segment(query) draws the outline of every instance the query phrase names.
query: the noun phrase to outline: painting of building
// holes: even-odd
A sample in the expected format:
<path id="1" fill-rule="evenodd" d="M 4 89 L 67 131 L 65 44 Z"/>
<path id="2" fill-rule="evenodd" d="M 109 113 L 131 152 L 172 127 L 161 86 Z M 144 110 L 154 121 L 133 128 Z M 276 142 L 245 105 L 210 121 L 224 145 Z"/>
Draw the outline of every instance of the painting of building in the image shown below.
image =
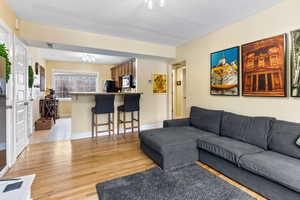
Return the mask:
<path id="1" fill-rule="evenodd" d="M 235 47 L 233 48 L 232 48 L 213 53 L 211 55 L 211 85 L 210 87 L 211 95 L 216 95 L 235 96 L 239 96 L 239 47 Z"/>
<path id="2" fill-rule="evenodd" d="M 291 51 L 291 93 L 293 97 L 300 97 L 300 29 L 291 32 L 291 44 L 292 42 Z"/>
<path id="3" fill-rule="evenodd" d="M 282 97 L 286 96 L 286 55 L 285 57 L 286 34 L 266 39 L 242 45 L 242 64 L 243 86 L 243 96 L 261 96 Z"/>

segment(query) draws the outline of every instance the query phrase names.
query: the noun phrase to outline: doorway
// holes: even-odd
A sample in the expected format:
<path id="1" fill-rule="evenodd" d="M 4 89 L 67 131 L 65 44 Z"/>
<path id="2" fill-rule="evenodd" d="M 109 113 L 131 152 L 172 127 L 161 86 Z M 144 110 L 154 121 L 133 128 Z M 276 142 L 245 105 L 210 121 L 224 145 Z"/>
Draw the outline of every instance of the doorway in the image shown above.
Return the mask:
<path id="1" fill-rule="evenodd" d="M 172 74 L 172 115 L 173 119 L 183 118 L 187 116 L 187 107 L 186 109 L 187 104 L 186 99 L 187 101 L 186 94 L 186 63 L 185 61 L 173 65 Z"/>

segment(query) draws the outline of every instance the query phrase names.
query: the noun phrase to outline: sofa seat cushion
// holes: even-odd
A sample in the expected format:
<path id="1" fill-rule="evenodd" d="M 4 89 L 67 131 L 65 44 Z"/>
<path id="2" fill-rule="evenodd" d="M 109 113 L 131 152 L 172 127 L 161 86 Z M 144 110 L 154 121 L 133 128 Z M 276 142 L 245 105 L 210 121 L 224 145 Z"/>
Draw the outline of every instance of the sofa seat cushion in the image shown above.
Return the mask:
<path id="1" fill-rule="evenodd" d="M 224 136 L 239 140 L 250 144 L 255 145 L 264 149 L 267 150 L 268 144 L 268 138 L 272 123 L 274 119 L 275 118 L 265 117 L 253 117 L 245 116 L 227 112 L 224 112 L 222 122 L 221 132 L 221 136 Z"/>
<path id="2" fill-rule="evenodd" d="M 198 147 L 231 162 L 238 165 L 238 162 L 241 156 L 248 154 L 258 153 L 259 152 L 263 152 L 264 150 L 256 146 L 236 140 L 230 138 L 224 137 L 214 136 L 216 137 L 205 137 L 198 139 Z"/>
<path id="3" fill-rule="evenodd" d="M 200 130 L 196 128 L 189 126 L 185 127 L 174 127 L 166 128 L 155 130 L 151 130 L 142 132 L 140 138 L 143 143 L 149 146 L 154 150 L 162 154 L 166 153 L 170 153 L 179 150 L 185 151 L 183 150 L 193 148 L 197 149 L 197 139 L 204 136 L 214 136 L 214 134 Z"/>
<path id="4" fill-rule="evenodd" d="M 208 131 L 209 132 L 217 134 L 215 135 L 220 135 L 220 129 L 221 125 L 222 115 L 224 111 L 218 110 L 209 110 L 193 106 L 191 109 L 190 117 L 190 121 L 191 125 L 202 130 Z"/>
<path id="5" fill-rule="evenodd" d="M 300 192 L 300 160 L 274 152 L 270 151 L 266 151 L 264 152 L 255 154 L 247 155 L 242 156 L 239 162 L 240 166 L 245 169 L 256 174 L 278 183 L 288 188 L 297 192 Z"/>

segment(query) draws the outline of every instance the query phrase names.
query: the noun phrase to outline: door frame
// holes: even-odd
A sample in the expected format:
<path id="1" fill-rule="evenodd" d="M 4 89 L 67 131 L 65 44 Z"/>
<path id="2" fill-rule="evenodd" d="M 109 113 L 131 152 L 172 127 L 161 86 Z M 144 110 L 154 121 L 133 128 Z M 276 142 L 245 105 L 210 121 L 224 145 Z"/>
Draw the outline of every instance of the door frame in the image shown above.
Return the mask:
<path id="1" fill-rule="evenodd" d="M 176 114 L 176 102 L 175 98 L 176 92 L 176 77 L 173 76 L 176 76 L 176 73 L 173 72 L 180 68 L 185 68 L 186 73 L 184 74 L 186 75 L 185 80 L 187 80 L 187 68 L 186 61 L 182 61 L 174 64 L 172 64 L 171 69 L 171 89 L 171 119 L 175 119 L 176 117 L 175 112 Z M 184 100 L 185 104 L 181 106 L 186 108 L 182 110 L 186 111 L 187 105 L 186 104 L 186 99 L 185 101 Z M 186 88 L 187 83 L 185 83 L 185 91 L 187 87 Z M 184 114 L 184 116 L 185 118 L 187 113 L 186 112 Z M 186 90 L 185 93 L 186 95 Z"/>
<path id="2" fill-rule="evenodd" d="M 0 177 L 4 175 L 13 164 L 15 162 L 14 153 L 14 144 L 13 140 L 14 136 L 14 128 L 12 123 L 10 122 L 14 121 L 13 98 L 13 82 L 12 73 L 10 79 L 6 85 L 7 86 L 7 90 L 6 111 L 6 116 L 7 120 L 6 121 L 6 165 L 0 172 Z M 9 51 L 9 57 L 12 64 L 11 68 L 12 68 L 13 71 L 13 60 L 14 62 L 13 56 L 14 54 L 13 33 L 10 28 L 4 21 L 0 19 L 0 28 L 6 32 L 8 37 L 8 43 L 7 47 Z"/>
<path id="3" fill-rule="evenodd" d="M 187 97 L 187 86 L 186 88 L 187 82 L 187 71 L 186 66 L 182 68 L 183 77 L 182 86 L 182 96 L 183 94 L 182 98 L 183 98 L 182 100 L 183 104 L 182 105 L 182 109 L 181 107 L 183 114 L 184 112 L 184 117 L 186 117 L 187 113 L 187 101 L 186 103 Z"/>
<path id="4" fill-rule="evenodd" d="M 32 135 L 34 130 L 33 117 L 33 100 L 34 102 L 33 95 L 33 88 L 30 89 L 28 85 L 28 84 L 26 84 L 27 91 L 27 95 L 26 96 L 28 104 L 27 113 L 27 128 L 28 132 L 27 133 L 29 139 Z M 27 48 L 27 60 L 26 77 L 27 83 L 28 83 L 28 78 L 29 80 L 28 73 L 28 67 L 29 65 L 33 66 L 33 58 L 29 50 L 29 48 Z"/>

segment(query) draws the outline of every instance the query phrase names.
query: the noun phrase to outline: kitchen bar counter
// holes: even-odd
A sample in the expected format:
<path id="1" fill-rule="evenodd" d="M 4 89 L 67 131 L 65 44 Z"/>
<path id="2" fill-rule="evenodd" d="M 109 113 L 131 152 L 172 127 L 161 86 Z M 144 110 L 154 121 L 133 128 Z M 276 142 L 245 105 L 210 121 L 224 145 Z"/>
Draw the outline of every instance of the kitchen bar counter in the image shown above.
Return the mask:
<path id="1" fill-rule="evenodd" d="M 115 125 L 115 129 L 117 126 L 117 108 L 118 106 L 123 104 L 123 98 L 125 94 L 144 94 L 140 92 L 122 92 L 110 93 L 106 93 L 102 92 L 104 93 L 70 93 L 72 97 L 72 134 L 77 133 L 84 133 L 91 134 L 92 129 L 91 128 L 91 123 L 92 119 L 91 108 L 95 106 L 95 95 L 100 94 L 114 94 L 115 96 L 115 120 L 114 118 Z M 107 115 L 99 115 L 100 124 L 101 123 L 106 123 L 108 118 Z M 116 134 L 116 129 L 115 131 Z"/>
<path id="2" fill-rule="evenodd" d="M 133 94 L 143 94 L 140 92 L 105 92 L 99 93 L 95 92 L 97 93 L 91 92 L 93 93 L 89 92 L 72 92 L 69 94 L 74 95 L 89 95 L 104 94 L 113 94 L 118 95 Z"/>
<path id="3" fill-rule="evenodd" d="M 107 95 L 111 94 L 118 95 L 133 94 L 142 94 L 144 93 L 136 92 L 107 92 L 97 93 L 91 92 L 93 93 L 89 92 L 73 92 L 69 94 L 73 96 L 76 98 L 78 98 L 78 96 L 87 96 L 101 94 L 105 94 L 103 95 L 107 94 Z"/>

